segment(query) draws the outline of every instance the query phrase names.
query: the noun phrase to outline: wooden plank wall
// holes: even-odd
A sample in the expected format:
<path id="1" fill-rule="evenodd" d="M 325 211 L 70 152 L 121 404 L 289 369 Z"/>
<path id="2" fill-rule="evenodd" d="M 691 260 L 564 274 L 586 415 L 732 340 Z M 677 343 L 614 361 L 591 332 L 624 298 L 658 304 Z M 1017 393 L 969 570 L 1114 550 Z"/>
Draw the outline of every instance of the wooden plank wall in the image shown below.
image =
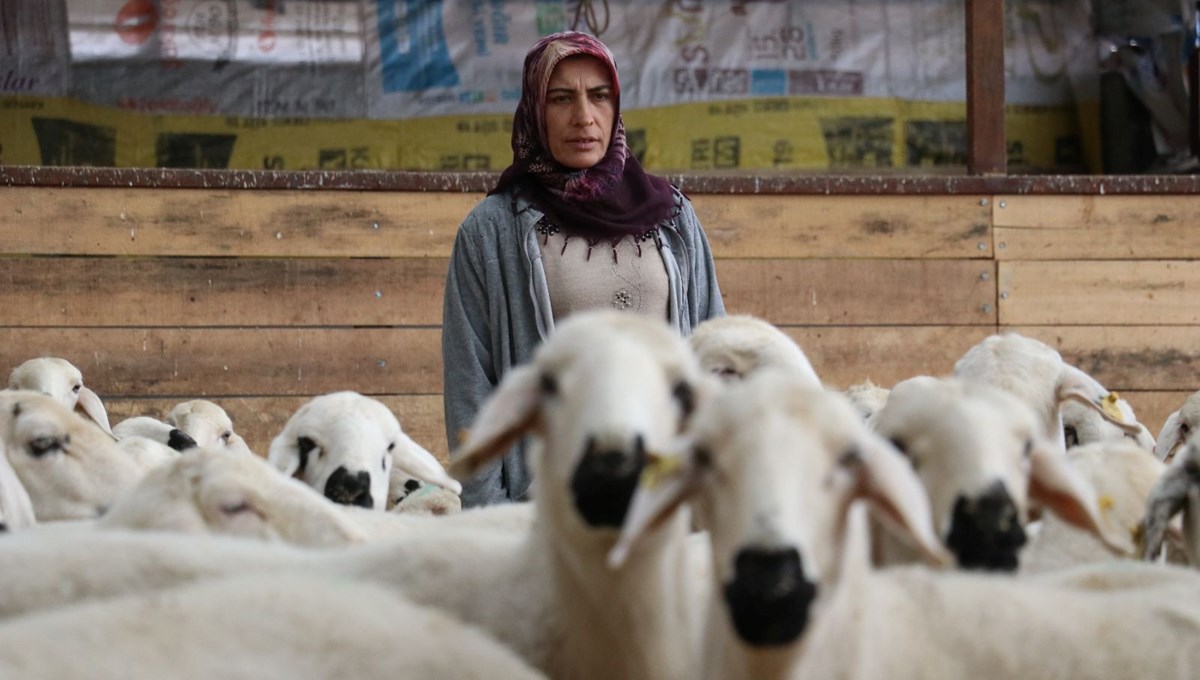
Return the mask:
<path id="1" fill-rule="evenodd" d="M 348 388 L 378 397 L 398 412 L 407 431 L 443 458 L 446 454 L 441 407 L 440 316 L 446 264 L 456 227 L 481 194 L 457 193 L 0 187 L 0 374 L 33 355 L 63 355 L 81 368 L 87 381 L 106 401 L 113 421 L 140 414 L 161 416 L 178 401 L 202 396 L 224 405 L 251 446 L 261 454 L 295 408 L 314 395 Z M 994 331 L 1012 328 L 1046 340 L 1114 389 L 1126 394 L 1153 430 L 1197 387 L 1200 305 L 1188 304 L 1200 282 L 1200 198 L 1104 196 L 807 196 L 698 194 L 692 197 L 714 248 L 727 309 L 770 318 L 802 343 L 823 379 L 839 388 L 869 378 L 885 386 L 917 373 L 946 374 L 963 351 Z"/>

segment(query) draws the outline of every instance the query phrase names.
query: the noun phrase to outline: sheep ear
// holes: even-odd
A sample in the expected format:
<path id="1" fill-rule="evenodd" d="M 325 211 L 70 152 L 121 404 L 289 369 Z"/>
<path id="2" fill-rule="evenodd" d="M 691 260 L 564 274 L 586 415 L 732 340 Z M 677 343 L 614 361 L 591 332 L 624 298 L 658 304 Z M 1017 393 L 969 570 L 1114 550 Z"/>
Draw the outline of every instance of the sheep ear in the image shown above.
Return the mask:
<path id="1" fill-rule="evenodd" d="M 1029 492 L 1030 498 L 1039 502 L 1065 521 L 1096 536 L 1115 554 L 1128 555 L 1135 551 L 1130 538 L 1109 528 L 1102 519 L 1099 508 L 1100 504 L 1093 488 L 1072 466 L 1064 453 L 1043 444 L 1036 444 L 1031 451 L 1031 466 Z"/>
<path id="2" fill-rule="evenodd" d="M 1182 510 L 1192 510 L 1189 506 L 1192 498 L 1188 495 L 1197 487 L 1185 463 L 1181 462 L 1169 466 L 1159 478 L 1151 490 L 1147 501 L 1146 512 L 1143 524 L 1143 558 L 1149 561 L 1154 559 L 1159 553 L 1165 539 L 1170 538 L 1183 543 L 1186 549 L 1189 543 L 1195 543 L 1185 539 L 1189 528 L 1195 528 L 1186 525 L 1181 533 L 1172 520 Z M 1197 521 L 1193 518 L 1190 523 L 1194 525 Z"/>
<path id="3" fill-rule="evenodd" d="M 393 469 L 397 469 L 412 478 L 450 490 L 457 494 L 461 495 L 462 487 L 458 481 L 449 476 L 433 454 L 418 444 L 404 433 L 400 431 L 397 441 L 399 445 L 393 453 Z"/>
<path id="4" fill-rule="evenodd" d="M 1182 428 L 1183 422 L 1180 411 L 1175 411 L 1166 420 L 1160 431 L 1154 451 L 1155 455 L 1164 462 L 1168 461 L 1185 442 Z"/>
<path id="5" fill-rule="evenodd" d="M 1068 400 L 1076 401 L 1089 407 L 1110 423 L 1117 426 L 1129 434 L 1138 435 L 1142 430 L 1137 422 L 1128 423 L 1116 403 L 1118 396 L 1115 392 L 1110 392 L 1091 376 L 1079 369 L 1065 363 L 1057 387 L 1057 400 L 1059 404 Z"/>
<path id="6" fill-rule="evenodd" d="M 298 440 L 294 437 L 288 436 L 284 433 L 276 437 L 272 442 L 269 448 L 267 461 L 285 476 L 291 478 L 299 477 L 302 473 L 301 464 L 301 455 Z"/>
<path id="7" fill-rule="evenodd" d="M 937 537 L 932 521 L 932 515 L 926 491 L 910 465 L 901 454 L 880 438 L 872 436 L 862 445 L 858 454 L 844 457 L 842 464 L 853 468 L 857 475 L 857 485 L 854 496 L 868 501 L 873 508 L 889 520 L 905 534 L 930 563 L 940 566 L 954 565 L 954 558 Z"/>
<path id="8" fill-rule="evenodd" d="M 94 391 L 84 385 L 80 390 L 77 404 L 77 408 L 82 410 L 88 417 L 101 427 L 108 435 L 113 435 L 105 407 L 99 397 Z"/>
<path id="9" fill-rule="evenodd" d="M 506 453 L 518 439 L 537 425 L 540 412 L 540 370 L 532 365 L 524 365 L 510 372 L 484 402 L 463 442 L 451 455 L 450 474 L 461 481 L 472 478 L 493 459 Z"/>
<path id="10" fill-rule="evenodd" d="M 655 455 L 651 454 L 630 504 L 617 542 L 609 553 L 607 561 L 610 568 L 618 568 L 623 565 L 641 537 L 666 520 L 697 490 L 701 472 L 691 455 Z"/>

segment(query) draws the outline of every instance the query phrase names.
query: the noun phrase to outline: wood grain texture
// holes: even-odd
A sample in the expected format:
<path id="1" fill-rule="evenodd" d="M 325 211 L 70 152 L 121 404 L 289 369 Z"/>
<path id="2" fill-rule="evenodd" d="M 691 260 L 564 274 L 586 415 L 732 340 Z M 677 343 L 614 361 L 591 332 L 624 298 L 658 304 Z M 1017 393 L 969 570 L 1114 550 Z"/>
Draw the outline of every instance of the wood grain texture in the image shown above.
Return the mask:
<path id="1" fill-rule="evenodd" d="M 279 259 L 229 258 L 22 257 L 4 260 L 0 273 L 0 327 L 89 326 L 117 327 L 224 326 L 373 326 L 440 325 L 447 261 L 439 258 L 370 259 L 352 258 Z M 856 260 L 728 259 L 716 265 L 727 308 L 789 324 L 995 324 L 995 282 L 992 262 L 967 260 Z"/>
<path id="2" fill-rule="evenodd" d="M 6 372 L 25 360 L 39 356 L 59 356 L 72 362 L 82 371 L 85 382 L 103 398 L 121 398 L 187 395 L 210 398 L 237 396 L 310 395 L 350 389 L 367 394 L 442 393 L 440 330 L 415 328 L 373 329 L 274 328 L 210 329 L 69 328 L 55 329 L 0 329 L 0 371 Z"/>
<path id="3" fill-rule="evenodd" d="M 174 189 L 121 189 L 20 187 L 6 189 L 0 213 L 1 254 L 80 255 L 290 257 L 448 257 L 459 225 L 484 194 L 455 192 L 411 192 L 217 191 Z M 990 210 L 981 203 L 983 196 L 871 196 L 852 199 L 824 196 L 779 196 L 768 198 L 740 195 L 696 195 L 693 203 L 718 257 L 936 257 L 979 258 L 991 255 Z"/>
<path id="4" fill-rule="evenodd" d="M 255 453 L 266 457 L 272 440 L 282 429 L 293 413 L 312 397 L 226 397 L 212 400 L 227 411 L 234 423 L 234 429 L 244 438 Z M 448 448 L 445 434 L 441 395 L 419 395 L 386 394 L 373 396 L 389 407 L 398 418 L 404 431 L 417 442 L 436 455 L 444 465 L 448 459 Z M 154 398 L 132 398 L 106 399 L 105 403 L 111 422 L 115 424 L 128 417 L 147 416 L 163 419 L 177 403 L 201 396 L 174 399 Z"/>
<path id="5" fill-rule="evenodd" d="M 308 258 L 296 259 L 220 258 L 37 257 L 4 259 L 0 274 L 0 326 L 357 326 L 436 325 L 441 324 L 442 294 L 447 268 L 446 259 L 405 258 L 395 259 Z"/>
<path id="6" fill-rule="evenodd" d="M 1200 196 L 1173 196 L 1169 198 L 1153 196 L 1000 196 L 993 201 L 997 259 L 1006 260 L 1200 259 Z"/>
<path id="7" fill-rule="evenodd" d="M 0 233 L 4 233 L 3 254 L 231 256 L 244 257 L 448 257 L 459 224 L 483 194 L 454 192 L 424 192 L 218 191 L 175 189 L 59 189 L 39 187 L 5 189 L 0 215 Z"/>
<path id="8" fill-rule="evenodd" d="M 996 321 L 996 291 L 993 263 L 967 260 L 725 260 L 716 265 L 727 312 L 751 314 L 785 325 L 994 325 Z"/>
<path id="9" fill-rule="evenodd" d="M 992 245 L 990 209 L 982 196 L 876 196 L 847 200 L 843 197 L 819 196 L 778 196 L 767 199 L 726 195 L 695 195 L 692 199 L 716 258 L 990 258 Z"/>
<path id="10" fill-rule="evenodd" d="M 1121 391 L 1200 391 L 1200 326 L 1017 326 L 1003 327 L 1003 331 L 1011 330 L 1043 341 L 1059 350 L 1064 359 L 1090 374 L 1110 389 Z"/>
<path id="11" fill-rule="evenodd" d="M 1000 321 L 1001 325 L 1187 325 L 1200 324 L 1200 306 L 1196 302 L 1200 287 L 1200 261 L 1085 261 L 1051 262 L 999 262 Z"/>

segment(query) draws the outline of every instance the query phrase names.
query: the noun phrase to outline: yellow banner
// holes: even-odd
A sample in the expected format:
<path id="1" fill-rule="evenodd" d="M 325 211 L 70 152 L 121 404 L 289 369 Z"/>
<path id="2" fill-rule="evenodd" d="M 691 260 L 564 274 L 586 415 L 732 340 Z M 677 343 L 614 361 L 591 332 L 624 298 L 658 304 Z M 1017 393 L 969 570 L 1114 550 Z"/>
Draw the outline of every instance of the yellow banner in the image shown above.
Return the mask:
<path id="1" fill-rule="evenodd" d="M 154 115 L 90 104 L 66 98 L 0 97 L 0 165 L 65 165 L 299 170 L 371 168 L 418 170 L 500 170 L 510 162 L 510 113 L 399 120 L 262 119 L 191 115 Z M 676 105 L 626 112 L 625 120 L 631 146 L 651 171 L 757 170 L 850 171 L 963 166 L 966 161 L 965 105 L 878 98 L 778 97 Z M 1099 129 L 1080 130 L 1083 117 L 1074 107 L 1009 107 L 1006 126 L 1010 167 L 1059 172 L 1099 171 Z"/>

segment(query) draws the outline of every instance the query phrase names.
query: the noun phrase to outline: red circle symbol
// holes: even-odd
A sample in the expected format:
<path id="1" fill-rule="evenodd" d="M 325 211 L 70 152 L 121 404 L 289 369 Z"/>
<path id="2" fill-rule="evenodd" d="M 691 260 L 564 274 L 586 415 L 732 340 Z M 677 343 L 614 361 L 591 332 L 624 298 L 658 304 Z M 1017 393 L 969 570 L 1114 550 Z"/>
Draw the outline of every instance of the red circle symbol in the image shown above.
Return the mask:
<path id="1" fill-rule="evenodd" d="M 152 0 L 129 0 L 117 14 L 114 29 L 123 42 L 133 45 L 143 44 L 156 29 L 159 17 L 156 9 Z"/>
<path id="2" fill-rule="evenodd" d="M 268 53 L 274 49 L 276 44 L 276 33 L 272 30 L 265 30 L 260 33 L 258 39 L 258 45 L 261 52 Z"/>

